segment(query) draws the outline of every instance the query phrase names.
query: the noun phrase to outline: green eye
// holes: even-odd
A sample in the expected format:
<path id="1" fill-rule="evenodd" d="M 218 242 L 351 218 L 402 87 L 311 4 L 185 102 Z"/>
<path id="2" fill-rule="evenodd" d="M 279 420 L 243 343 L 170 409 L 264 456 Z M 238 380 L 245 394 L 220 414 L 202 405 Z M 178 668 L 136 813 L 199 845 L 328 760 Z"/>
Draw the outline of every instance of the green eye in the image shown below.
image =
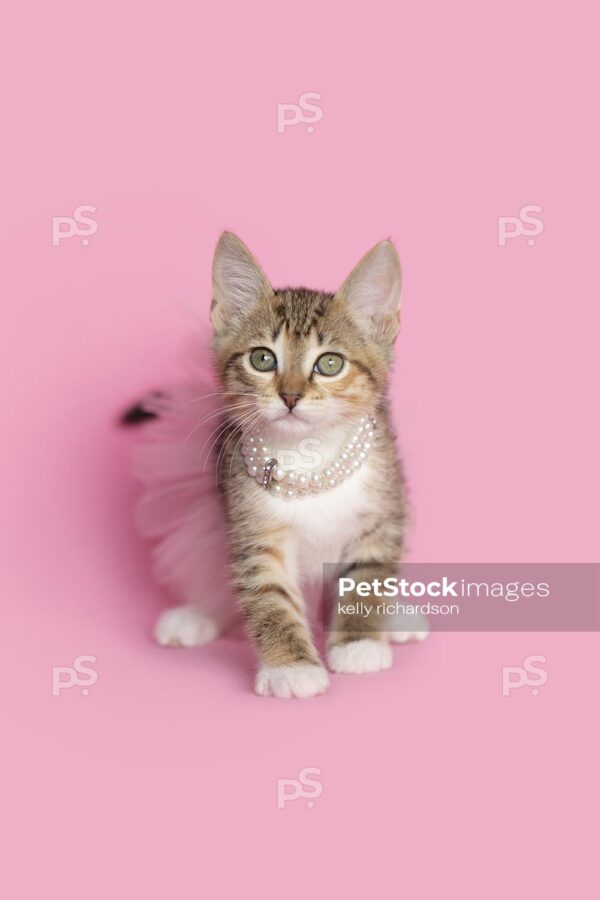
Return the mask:
<path id="1" fill-rule="evenodd" d="M 271 351 L 266 348 L 261 347 L 253 350 L 250 355 L 250 362 L 255 369 L 262 372 L 267 372 L 276 369 L 277 361 L 275 356 Z"/>
<path id="2" fill-rule="evenodd" d="M 344 363 L 344 358 L 340 354 L 334 353 L 325 353 L 318 358 L 313 369 L 321 375 L 332 376 L 337 374 L 342 370 Z"/>

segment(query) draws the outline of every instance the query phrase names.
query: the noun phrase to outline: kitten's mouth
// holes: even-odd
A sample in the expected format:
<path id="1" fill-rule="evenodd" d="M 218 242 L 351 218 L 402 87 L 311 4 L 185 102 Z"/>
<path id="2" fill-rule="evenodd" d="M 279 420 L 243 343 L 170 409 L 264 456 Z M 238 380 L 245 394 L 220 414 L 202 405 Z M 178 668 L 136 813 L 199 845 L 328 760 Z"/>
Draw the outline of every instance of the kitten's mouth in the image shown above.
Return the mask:
<path id="1" fill-rule="evenodd" d="M 306 417 L 301 413 L 295 410 L 287 410 L 275 416 L 264 416 L 270 424 L 287 431 L 296 431 L 304 429 L 311 424 L 310 419 Z"/>
<path id="2" fill-rule="evenodd" d="M 279 423 L 282 422 L 287 422 L 290 426 L 294 423 L 302 423 L 307 424 L 307 419 L 302 415 L 294 410 L 289 410 L 278 416 L 276 419 L 272 420 Z"/>

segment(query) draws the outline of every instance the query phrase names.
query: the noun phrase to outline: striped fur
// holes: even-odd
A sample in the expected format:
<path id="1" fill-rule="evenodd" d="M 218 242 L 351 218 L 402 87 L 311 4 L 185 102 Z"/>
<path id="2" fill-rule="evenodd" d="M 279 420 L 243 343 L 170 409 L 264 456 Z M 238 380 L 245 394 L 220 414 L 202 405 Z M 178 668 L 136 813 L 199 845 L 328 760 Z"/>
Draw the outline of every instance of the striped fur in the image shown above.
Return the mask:
<path id="1" fill-rule="evenodd" d="M 387 379 L 397 327 L 400 296 L 400 270 L 397 255 L 390 242 L 381 242 L 365 257 L 336 294 L 299 288 L 273 289 L 255 259 L 237 237 L 224 233 L 215 253 L 212 314 L 216 368 L 223 388 L 228 426 L 220 440 L 218 473 L 230 538 L 233 583 L 261 664 L 257 692 L 308 697 L 325 689 L 327 680 L 308 626 L 301 584 L 321 576 L 323 562 L 338 562 L 358 580 L 395 575 L 402 548 L 405 517 L 403 480 L 387 409 Z M 243 432 L 259 423 L 272 450 L 297 448 L 302 440 L 315 440 L 324 466 L 334 459 L 363 413 L 377 416 L 379 439 L 367 462 L 356 474 L 330 492 L 287 502 L 266 492 L 247 475 L 240 448 Z M 334 649 L 355 642 L 386 644 L 385 622 L 374 617 L 337 616 L 328 639 L 330 658 L 338 661 L 334 668 L 345 670 Z M 327 351 L 341 354 L 346 362 L 340 374 L 330 378 L 313 371 L 317 356 Z M 256 372 L 249 359 L 251 350 L 263 346 L 275 354 L 279 364 L 274 372 Z M 290 414 L 281 397 L 288 392 L 300 398 Z"/>

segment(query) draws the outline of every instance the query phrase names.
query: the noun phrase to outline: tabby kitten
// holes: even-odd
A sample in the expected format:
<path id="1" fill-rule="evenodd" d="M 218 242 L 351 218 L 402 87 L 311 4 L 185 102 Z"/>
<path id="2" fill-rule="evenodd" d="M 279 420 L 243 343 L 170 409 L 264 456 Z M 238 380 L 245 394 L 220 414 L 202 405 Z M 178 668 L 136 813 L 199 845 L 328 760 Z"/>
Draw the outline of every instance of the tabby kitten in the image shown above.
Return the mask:
<path id="1" fill-rule="evenodd" d="M 336 295 L 303 289 L 274 290 L 256 260 L 236 236 L 225 232 L 217 245 L 214 261 L 212 317 L 217 371 L 233 408 L 238 395 L 251 399 L 259 415 L 262 435 L 271 455 L 294 448 L 302 440 L 313 439 L 322 461 L 315 475 L 330 467 L 366 417 L 375 417 L 377 438 L 363 464 L 335 486 L 284 498 L 286 478 L 278 495 L 251 479 L 240 449 L 233 440 L 226 443 L 221 487 L 230 533 L 234 585 L 261 663 L 254 686 L 260 695 L 308 697 L 325 691 L 329 680 L 309 633 L 300 585 L 302 581 L 322 577 L 323 562 L 340 562 L 343 572 L 357 582 L 396 575 L 403 542 L 405 507 L 402 479 L 387 411 L 386 381 L 399 324 L 401 273 L 397 252 L 389 240 L 377 244 L 353 270 Z M 392 659 L 386 625 L 373 609 L 369 615 L 338 614 L 331 624 L 326 661 L 334 672 L 372 672 L 390 667 Z M 228 415 L 233 430 L 240 426 L 234 408 Z M 345 596 L 346 605 L 366 598 Z"/>
<path id="2" fill-rule="evenodd" d="M 211 314 L 214 330 L 214 356 L 226 410 L 220 445 L 219 486 L 229 534 L 233 587 L 260 661 L 254 688 L 259 695 L 308 698 L 326 691 L 330 679 L 310 636 L 301 584 L 323 578 L 323 563 L 339 563 L 337 573 L 360 582 L 397 575 L 405 524 L 405 501 L 402 477 L 387 409 L 386 383 L 399 322 L 401 272 L 397 252 L 389 240 L 377 244 L 356 266 L 336 294 L 293 288 L 274 290 L 252 253 L 234 234 L 224 232 L 217 245 L 213 266 L 213 296 Z M 360 673 L 389 669 L 393 658 L 389 640 L 425 635 L 393 632 L 393 623 L 375 612 L 377 600 L 345 594 L 344 606 L 362 602 L 362 615 L 336 609 L 328 630 L 327 663 L 333 672 Z M 224 624 L 213 617 L 207 630 L 206 614 L 187 606 L 165 612 L 156 629 L 160 643 L 201 643 L 218 634 Z M 190 615 L 199 617 L 201 640 L 177 640 L 182 627 L 189 633 Z"/>

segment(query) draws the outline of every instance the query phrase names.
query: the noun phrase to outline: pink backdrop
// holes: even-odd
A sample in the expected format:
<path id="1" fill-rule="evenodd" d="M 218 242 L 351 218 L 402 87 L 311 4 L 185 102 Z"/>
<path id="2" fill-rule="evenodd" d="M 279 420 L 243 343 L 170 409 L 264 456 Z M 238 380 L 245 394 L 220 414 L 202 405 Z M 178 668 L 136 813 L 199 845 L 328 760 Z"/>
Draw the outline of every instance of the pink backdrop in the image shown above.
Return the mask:
<path id="1" fill-rule="evenodd" d="M 405 267 L 405 306 L 393 392 L 415 513 L 409 558 L 427 561 L 594 561 L 598 547 L 597 344 L 597 25 L 591 3 L 503 2 L 324 4 L 81 3 L 59 3 L 14 3 L 3 31 L 2 293 L 4 472 L 2 495 L 4 811 L 9 813 L 3 872 L 10 898 L 233 896 L 256 890 L 262 897 L 299 897 L 326 889 L 346 894 L 478 898 L 592 896 L 594 790 L 591 768 L 597 761 L 598 636 L 573 634 L 434 635 L 425 645 L 396 648 L 394 668 L 375 677 L 335 676 L 331 692 L 313 702 L 276 702 L 252 696 L 250 650 L 233 638 L 191 652 L 159 650 L 150 639 L 151 625 L 165 599 L 150 577 L 147 551 L 133 533 L 130 517 L 135 490 L 126 470 L 131 437 L 113 425 L 125 402 L 177 375 L 183 342 L 194 327 L 207 328 L 211 252 L 222 228 L 234 229 L 249 243 L 275 282 L 334 288 L 372 243 L 391 234 Z M 502 666 L 520 665 L 530 653 L 545 656 L 548 679 L 538 696 L 526 688 L 502 697 Z M 97 680 L 87 694 L 77 686 L 52 696 L 52 669 L 87 654 L 96 657 Z M 323 791 L 312 807 L 302 798 L 277 808 L 277 778 L 295 778 L 304 767 L 320 768 Z M 499 247 L 498 219 L 539 206 L 543 228 L 531 246 L 524 234 Z M 277 103 L 294 104 L 306 92 L 319 94 L 320 121 L 277 130 Z M 93 205 L 97 232 L 52 243 L 52 220 Z"/>

